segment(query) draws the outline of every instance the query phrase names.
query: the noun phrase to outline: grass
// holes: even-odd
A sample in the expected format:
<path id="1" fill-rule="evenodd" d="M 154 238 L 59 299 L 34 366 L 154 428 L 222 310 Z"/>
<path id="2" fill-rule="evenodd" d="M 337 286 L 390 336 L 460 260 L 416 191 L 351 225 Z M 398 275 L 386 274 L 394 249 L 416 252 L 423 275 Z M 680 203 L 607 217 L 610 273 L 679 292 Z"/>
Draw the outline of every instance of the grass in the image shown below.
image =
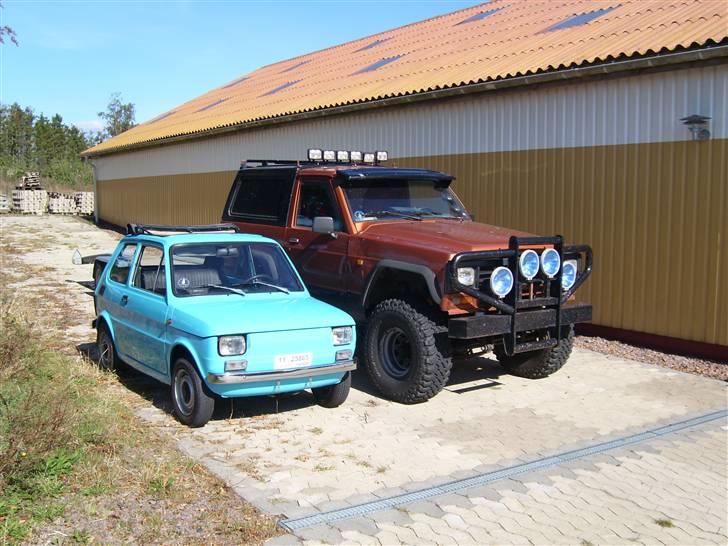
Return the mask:
<path id="1" fill-rule="evenodd" d="M 96 542 L 150 542 L 165 536 L 165 542 L 224 543 L 259 543 L 276 534 L 275 521 L 255 511 L 197 463 L 181 455 L 166 439 L 139 422 L 119 388 L 117 376 L 101 371 L 87 360 L 51 349 L 62 345 L 56 329 L 27 314 L 38 308 L 9 299 L 7 293 L 0 293 L 0 492 L 0 544 L 62 541 L 81 544 Z"/>
<path id="2" fill-rule="evenodd" d="M 672 528 L 675 526 L 673 522 L 671 520 L 667 519 L 656 519 L 655 522 L 657 525 L 663 528 Z"/>

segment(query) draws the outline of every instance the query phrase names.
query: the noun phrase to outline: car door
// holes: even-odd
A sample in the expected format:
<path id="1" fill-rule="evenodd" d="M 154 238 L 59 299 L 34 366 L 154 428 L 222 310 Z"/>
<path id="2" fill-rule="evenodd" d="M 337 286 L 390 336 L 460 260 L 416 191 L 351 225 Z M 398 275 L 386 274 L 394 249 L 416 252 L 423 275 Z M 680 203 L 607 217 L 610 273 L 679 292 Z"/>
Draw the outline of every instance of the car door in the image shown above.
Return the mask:
<path id="1" fill-rule="evenodd" d="M 166 373 L 166 340 L 167 320 L 169 312 L 166 295 L 166 261 L 162 246 L 151 243 L 144 243 L 139 250 L 129 288 L 126 309 L 129 320 L 128 330 L 129 354 L 135 361 L 157 372 Z"/>
<path id="2" fill-rule="evenodd" d="M 346 230 L 340 208 L 334 197 L 330 179 L 326 177 L 303 176 L 296 182 L 292 224 L 287 231 L 284 246 L 297 267 L 305 282 L 311 287 L 328 289 L 340 292 L 345 286 L 348 273 L 347 251 L 350 237 Z M 335 234 L 313 233 L 313 219 L 318 216 L 333 217 Z"/>
<path id="3" fill-rule="evenodd" d="M 117 255 L 109 270 L 108 276 L 104 285 L 100 287 L 99 295 L 102 299 L 100 303 L 99 309 L 105 308 L 108 312 L 114 334 L 117 351 L 122 358 L 128 358 L 130 354 L 131 341 L 130 334 L 130 318 L 127 306 L 129 295 L 128 281 L 131 269 L 138 246 L 136 243 L 126 243 Z"/>
<path id="4" fill-rule="evenodd" d="M 223 221 L 236 223 L 244 232 L 255 233 L 269 237 L 283 244 L 286 234 L 286 225 L 296 171 L 296 167 L 243 168 L 239 171 L 227 201 L 223 216 Z"/>

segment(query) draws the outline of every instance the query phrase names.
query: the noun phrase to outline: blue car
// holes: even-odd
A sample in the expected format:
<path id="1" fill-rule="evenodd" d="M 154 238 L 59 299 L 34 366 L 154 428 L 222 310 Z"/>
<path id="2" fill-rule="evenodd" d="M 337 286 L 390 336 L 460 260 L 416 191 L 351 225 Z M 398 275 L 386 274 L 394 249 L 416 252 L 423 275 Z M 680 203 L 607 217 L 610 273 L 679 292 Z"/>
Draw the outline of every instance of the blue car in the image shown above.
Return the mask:
<path id="1" fill-rule="evenodd" d="M 174 411 L 181 422 L 193 427 L 203 426 L 212 416 L 215 399 L 279 394 L 310 389 L 317 403 L 325 407 L 338 407 L 347 398 L 351 382 L 351 371 L 357 367 L 354 359 L 355 337 L 354 320 L 346 313 L 312 297 L 280 244 L 263 236 L 238 233 L 238 227 L 223 224 L 215 226 L 155 226 L 131 225 L 99 276 L 95 287 L 97 341 L 102 368 L 115 369 L 120 361 L 170 386 Z"/>

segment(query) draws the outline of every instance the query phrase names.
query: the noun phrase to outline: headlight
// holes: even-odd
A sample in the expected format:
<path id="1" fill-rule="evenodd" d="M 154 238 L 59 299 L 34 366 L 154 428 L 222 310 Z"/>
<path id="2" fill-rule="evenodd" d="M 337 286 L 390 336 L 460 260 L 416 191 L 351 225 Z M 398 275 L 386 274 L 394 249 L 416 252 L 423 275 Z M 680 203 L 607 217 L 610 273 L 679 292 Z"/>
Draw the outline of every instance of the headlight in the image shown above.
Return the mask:
<path id="1" fill-rule="evenodd" d="M 526 250 L 521 255 L 519 259 L 519 268 L 521 273 L 527 280 L 531 280 L 537 275 L 539 268 L 539 258 L 537 253 L 533 250 Z"/>
<path id="2" fill-rule="evenodd" d="M 462 268 L 457 268 L 457 279 L 460 284 L 467 286 L 475 286 L 475 269 L 471 267 L 466 267 Z"/>
<path id="3" fill-rule="evenodd" d="M 245 336 L 237 335 L 239 336 L 222 336 L 218 338 L 218 351 L 221 356 L 226 356 L 241 355 L 245 353 L 247 348 Z"/>
<path id="4" fill-rule="evenodd" d="M 562 278 L 562 290 L 567 291 L 574 285 L 577 275 L 578 269 L 577 260 L 568 260 L 563 263 Z"/>
<path id="5" fill-rule="evenodd" d="M 558 272 L 561 265 L 561 261 L 559 253 L 554 249 L 546 249 L 541 255 L 541 267 L 543 271 L 549 278 L 553 278 Z"/>
<path id="6" fill-rule="evenodd" d="M 490 279 L 490 287 L 493 293 L 499 297 L 503 297 L 511 291 L 513 287 L 513 275 L 508 268 L 501 266 L 493 270 Z"/>
<path id="7" fill-rule="evenodd" d="M 353 328 L 350 326 L 343 327 L 332 328 L 332 336 L 334 345 L 343 345 L 350 344 L 353 339 Z"/>

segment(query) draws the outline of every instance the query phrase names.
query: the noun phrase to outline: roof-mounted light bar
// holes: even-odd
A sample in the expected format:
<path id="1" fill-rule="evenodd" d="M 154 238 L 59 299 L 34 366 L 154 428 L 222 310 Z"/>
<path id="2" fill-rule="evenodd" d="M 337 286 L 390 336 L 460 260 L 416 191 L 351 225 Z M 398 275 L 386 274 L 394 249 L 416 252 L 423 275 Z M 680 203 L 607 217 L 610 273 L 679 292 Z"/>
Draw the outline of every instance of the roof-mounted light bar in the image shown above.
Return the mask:
<path id="1" fill-rule="evenodd" d="M 328 150 L 312 148 L 307 151 L 308 160 L 312 162 L 337 163 L 361 163 L 374 165 L 388 161 L 388 151 L 367 152 L 342 150 Z"/>

